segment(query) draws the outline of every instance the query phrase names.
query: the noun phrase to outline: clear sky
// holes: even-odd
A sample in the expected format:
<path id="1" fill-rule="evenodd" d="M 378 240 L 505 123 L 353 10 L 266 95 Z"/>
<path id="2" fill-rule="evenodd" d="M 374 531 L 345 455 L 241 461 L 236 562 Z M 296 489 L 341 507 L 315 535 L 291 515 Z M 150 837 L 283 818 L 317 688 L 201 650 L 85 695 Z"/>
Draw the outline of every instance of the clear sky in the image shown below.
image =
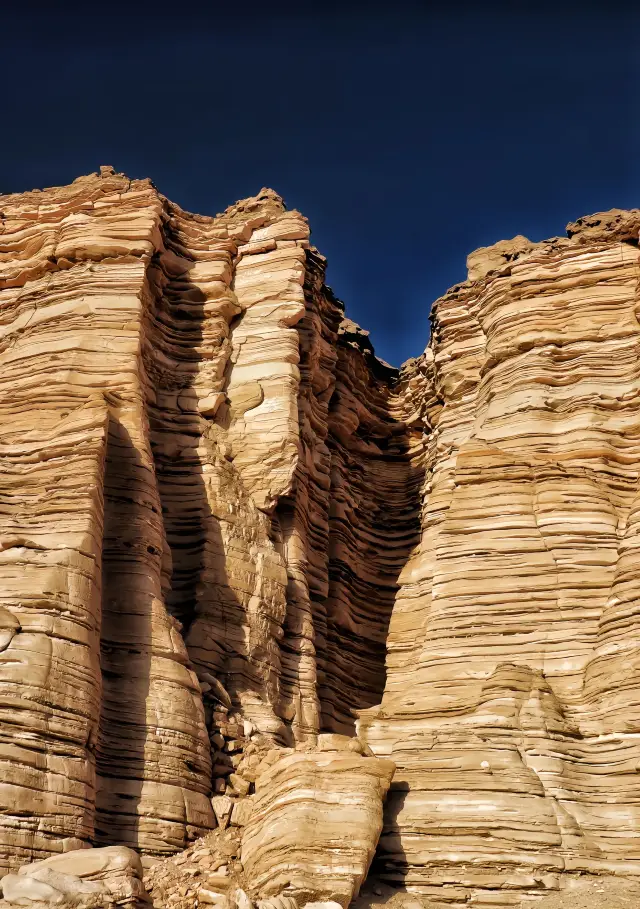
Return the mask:
<path id="1" fill-rule="evenodd" d="M 345 302 L 348 315 L 370 331 L 377 353 L 395 365 L 422 351 L 428 338 L 430 303 L 465 276 L 465 256 L 476 247 L 521 233 L 535 240 L 564 233 L 565 222 L 595 210 L 640 206 L 640 21 L 639 3 L 595 2 L 414 3 L 390 0 L 386 4 L 229 0 L 225 3 L 123 3 L 43 4 L 6 2 L 1 13 L 0 193 L 66 183 L 107 163 L 133 177 L 150 176 L 162 192 L 189 210 L 211 215 L 266 185 L 274 188 L 310 219 L 314 244 L 329 258 L 328 282 Z"/>

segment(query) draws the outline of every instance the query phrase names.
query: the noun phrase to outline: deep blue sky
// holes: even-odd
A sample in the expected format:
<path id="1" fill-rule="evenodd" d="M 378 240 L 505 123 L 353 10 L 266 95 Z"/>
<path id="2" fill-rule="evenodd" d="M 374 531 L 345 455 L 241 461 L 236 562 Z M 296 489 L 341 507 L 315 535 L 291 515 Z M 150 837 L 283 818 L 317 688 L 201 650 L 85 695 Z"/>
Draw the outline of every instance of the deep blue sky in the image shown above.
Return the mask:
<path id="1" fill-rule="evenodd" d="M 189 210 L 211 215 L 267 184 L 310 218 L 314 242 L 329 259 L 328 280 L 354 320 L 369 329 L 378 354 L 396 365 L 422 350 L 428 337 L 428 314 L 432 301 L 465 275 L 465 257 L 473 248 L 521 233 L 535 240 L 563 233 L 566 222 L 582 214 L 613 207 L 640 207 L 640 16 L 637 3 L 536 2 L 418 4 L 389 0 L 384 9 L 372 3 L 251 2 L 151 4 L 85 3 L 67 15 L 63 4 L 5 3 L 1 12 L 3 89 L 0 101 L 0 193 L 66 183 L 107 163 L 134 177 L 150 176 L 162 192 Z"/>

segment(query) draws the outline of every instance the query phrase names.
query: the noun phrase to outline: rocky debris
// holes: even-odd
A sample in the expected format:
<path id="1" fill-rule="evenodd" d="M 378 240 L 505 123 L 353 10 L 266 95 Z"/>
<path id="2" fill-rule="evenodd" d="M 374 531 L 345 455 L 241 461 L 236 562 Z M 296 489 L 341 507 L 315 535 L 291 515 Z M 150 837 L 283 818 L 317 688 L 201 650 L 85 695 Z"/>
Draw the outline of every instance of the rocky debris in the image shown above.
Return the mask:
<path id="1" fill-rule="evenodd" d="M 640 882 L 630 878 L 617 879 L 592 877 L 574 877 L 568 874 L 563 882 L 563 890 L 542 897 L 524 896 L 519 909 L 634 909 L 640 902 Z"/>
<path id="2" fill-rule="evenodd" d="M 214 797 L 214 806 L 221 825 L 181 854 L 149 867 L 144 878 L 156 909 L 193 907 L 194 902 L 241 909 L 300 909 L 310 902 L 336 901 L 344 909 L 368 872 L 382 824 L 382 805 L 394 770 L 393 763 L 362 754 L 368 749 L 356 739 L 337 735 L 320 735 L 316 746 L 304 742 L 295 749 L 273 748 L 264 753 L 256 770 L 256 796 L 234 801 L 226 796 Z M 244 813 L 242 825 L 234 825 L 233 813 Z"/>
<path id="3" fill-rule="evenodd" d="M 252 904 L 242 889 L 245 877 L 240 859 L 240 832 L 238 828 L 215 829 L 183 852 L 173 857 L 151 865 L 146 871 L 144 880 L 150 894 L 155 909 L 192 909 L 197 904 L 217 905 L 224 909 L 251 909 Z"/>
<path id="4" fill-rule="evenodd" d="M 64 909 L 106 909 L 117 906 L 137 907 L 141 909 L 149 904 L 149 898 L 142 881 L 142 866 L 137 853 L 125 847 L 115 846 L 106 848 L 73 850 L 21 867 L 17 873 L 5 875 L 0 882 L 3 898 L 0 902 L 2 909 L 18 906 L 29 907 L 58 906 Z"/>
<path id="5" fill-rule="evenodd" d="M 562 880 L 562 889 L 554 892 L 527 894 L 507 889 L 498 889 L 478 895 L 478 899 L 466 904 L 487 909 L 492 906 L 512 907 L 516 909 L 635 909 L 640 898 L 640 882 L 631 878 L 604 878 L 590 875 L 580 876 L 566 874 Z M 352 904 L 352 909 L 446 909 L 452 904 L 448 898 L 442 899 L 443 893 L 435 889 L 429 896 L 423 892 L 408 892 L 369 879 L 359 896 Z"/>

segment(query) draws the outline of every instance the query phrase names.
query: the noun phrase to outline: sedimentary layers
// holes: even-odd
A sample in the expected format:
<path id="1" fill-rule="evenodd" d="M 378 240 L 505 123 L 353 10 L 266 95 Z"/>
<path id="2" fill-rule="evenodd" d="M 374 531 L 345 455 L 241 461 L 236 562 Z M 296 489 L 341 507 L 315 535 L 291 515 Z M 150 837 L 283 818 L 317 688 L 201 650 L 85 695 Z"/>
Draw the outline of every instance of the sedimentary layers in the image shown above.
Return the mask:
<path id="1" fill-rule="evenodd" d="M 269 189 L 212 219 L 188 214 L 161 196 L 149 181 L 134 181 L 105 168 L 66 187 L 2 198 L 1 273 L 2 495 L 0 718 L 4 762 L 0 830 L 4 867 L 84 844 L 132 846 L 151 856 L 171 854 L 216 825 L 222 802 L 250 796 L 261 750 L 314 740 L 321 728 L 354 730 L 357 710 L 380 701 L 384 678 L 384 641 L 402 560 L 418 535 L 418 499 L 409 490 L 403 423 L 389 410 L 395 371 L 379 365 L 357 329 L 344 330 L 342 306 L 323 283 L 325 261 L 309 244 L 307 222 Z M 352 496 L 348 475 L 360 474 Z M 382 544 L 399 537 L 389 553 Z"/>
<path id="2" fill-rule="evenodd" d="M 3 206 L 2 332 L 3 432 L 3 598 L 22 626 L 2 655 L 0 720 L 10 789 L 4 793 L 0 822 L 6 862 L 62 849 L 67 840 L 143 843 L 149 837 L 182 845 L 185 825 L 206 828 L 209 817 L 210 760 L 199 688 L 174 622 L 163 602 L 162 566 L 166 543 L 148 428 L 147 403 L 151 385 L 140 355 L 151 294 L 146 273 L 159 245 L 162 202 L 148 183 L 136 184 L 108 172 L 47 194 L 28 193 Z M 24 483 L 6 482 L 12 473 Z"/>
<path id="3" fill-rule="evenodd" d="M 562 871 L 638 873 L 640 732 L 635 709 L 639 693 L 637 619 L 639 605 L 634 563 L 640 460 L 639 282 L 638 212 L 611 213 L 569 226 L 569 238 L 534 245 L 520 238 L 470 256 L 471 280 L 447 293 L 433 308 L 433 336 L 421 365 L 441 404 L 426 406 L 430 427 L 423 502 L 423 536 L 402 573 L 388 636 L 387 684 L 381 706 L 362 718 L 361 732 L 377 753 L 391 756 L 398 766 L 380 849 L 380 873 L 411 888 L 464 905 L 476 891 L 557 886 Z"/>
<path id="4" fill-rule="evenodd" d="M 337 899 L 344 905 L 356 894 L 371 857 L 386 788 L 396 765 L 375 867 L 383 879 L 452 904 L 507 902 L 520 890 L 557 887 L 564 871 L 640 872 L 637 553 L 640 474 L 639 213 L 610 212 L 569 225 L 568 237 L 536 245 L 519 236 L 469 257 L 469 279 L 434 304 L 432 337 L 424 355 L 396 370 L 376 358 L 366 333 L 349 320 L 324 280 L 325 260 L 310 244 L 307 221 L 268 189 L 213 218 L 188 214 L 162 196 L 149 181 L 134 181 L 107 168 L 64 187 L 0 198 L 0 863 L 5 868 L 88 844 L 133 846 L 150 860 L 174 854 L 214 827 L 246 830 L 233 860 L 252 873 L 251 898 Z M 343 756 L 322 751 L 330 739 Z"/>
<path id="5" fill-rule="evenodd" d="M 241 857 L 251 894 L 268 898 L 286 894 L 302 905 L 310 902 L 328 900 L 347 906 L 365 878 L 382 826 L 382 805 L 395 769 L 393 762 L 362 755 L 362 747 L 356 739 L 331 734 L 319 736 L 318 747 L 290 753 L 269 752 L 259 769 L 251 815 L 243 834 Z"/>

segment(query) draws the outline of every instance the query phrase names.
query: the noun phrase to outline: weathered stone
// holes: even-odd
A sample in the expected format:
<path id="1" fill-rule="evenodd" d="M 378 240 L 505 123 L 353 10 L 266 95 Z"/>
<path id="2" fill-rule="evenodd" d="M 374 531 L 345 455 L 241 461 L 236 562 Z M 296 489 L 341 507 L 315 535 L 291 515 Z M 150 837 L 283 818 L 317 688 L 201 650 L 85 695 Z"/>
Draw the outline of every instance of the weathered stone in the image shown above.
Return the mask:
<path id="1" fill-rule="evenodd" d="M 219 392 L 214 394 L 206 396 L 198 400 L 198 409 L 201 414 L 206 417 L 214 417 L 225 398 L 224 393 Z"/>
<path id="2" fill-rule="evenodd" d="M 235 793 L 240 796 L 245 796 L 249 792 L 250 784 L 251 783 L 235 773 L 231 773 L 228 779 L 231 786 L 232 786 Z"/>
<path id="3" fill-rule="evenodd" d="M 212 806 L 219 826 L 223 829 L 228 825 L 234 803 L 230 797 L 223 795 L 221 796 L 214 796 L 212 799 Z"/>
<path id="4" fill-rule="evenodd" d="M 244 890 L 240 888 L 238 888 L 228 895 L 232 906 L 236 909 L 252 909 L 252 902 Z"/>
<path id="5" fill-rule="evenodd" d="M 424 357 L 409 367 L 421 377 L 428 434 L 424 457 L 422 537 L 402 573 L 388 635 L 387 682 L 381 705 L 363 713 L 358 732 L 378 754 L 392 757 L 398 768 L 387 806 L 387 826 L 379 847 L 379 872 L 386 879 L 457 904 L 500 898 L 503 888 L 539 890 L 560 886 L 565 872 L 635 874 L 640 869 L 637 765 L 640 757 L 638 626 L 640 591 L 634 556 L 638 548 L 638 435 L 640 372 L 634 351 L 639 343 L 637 213 L 624 218 L 613 213 L 576 224 L 572 239 L 539 244 L 476 283 L 457 286 L 434 305 L 432 339 Z"/>
<path id="6" fill-rule="evenodd" d="M 85 849 L 68 852 L 22 867 L 17 874 L 5 875 L 0 882 L 4 901 L 10 905 L 48 904 L 81 909 L 95 909 L 109 905 L 127 905 L 147 902 L 148 898 L 142 882 L 142 867 L 138 854 L 124 847 L 110 847 L 99 849 Z"/>
<path id="7" fill-rule="evenodd" d="M 87 845 L 121 843 L 141 851 L 147 863 L 174 854 L 202 835 L 216 843 L 195 862 L 158 864 L 157 908 L 193 906 L 201 875 L 226 856 L 231 889 L 245 886 L 256 901 L 347 901 L 358 888 L 374 847 L 390 758 L 398 765 L 378 852 L 377 873 L 418 897 L 456 905 L 490 904 L 561 886 L 569 874 L 640 874 L 638 772 L 640 761 L 639 401 L 638 210 L 597 213 L 568 224 L 568 237 L 535 244 L 520 236 L 470 254 L 468 281 L 453 288 L 432 308 L 433 333 L 425 353 L 398 370 L 376 359 L 369 335 L 348 318 L 324 281 L 325 261 L 310 245 L 308 224 L 268 189 L 213 218 L 190 215 L 160 195 L 149 181 L 130 180 L 106 166 L 68 186 L 0 198 L 0 865 L 4 870 Z M 25 880 L 6 884 L 54 901 L 72 868 L 31 869 Z M 237 854 L 240 822 L 245 828 L 246 881 Z M 315 818 L 326 795 L 328 807 L 311 831 L 301 818 Z M 240 800 L 213 812 L 226 790 Z"/>
<path id="8" fill-rule="evenodd" d="M 299 909 L 299 906 L 296 900 L 292 897 L 281 895 L 280 895 L 266 899 L 258 900 L 257 903 L 258 909 Z"/>
<path id="9" fill-rule="evenodd" d="M 248 892 L 262 896 L 290 895 L 300 903 L 314 898 L 338 900 L 344 908 L 357 892 L 369 868 L 382 826 L 382 805 L 395 768 L 390 761 L 362 757 L 351 752 L 333 753 L 309 752 L 286 755 L 270 767 L 257 780 L 252 814 L 243 832 L 241 858 L 250 886 Z"/>
<path id="10" fill-rule="evenodd" d="M 0 605 L 0 652 L 6 649 L 13 639 L 15 635 L 20 629 L 20 623 L 16 617 L 6 608 Z"/>
<path id="11" fill-rule="evenodd" d="M 537 244 L 533 243 L 523 236 L 519 235 L 509 240 L 500 241 L 489 247 L 482 247 L 476 250 L 467 257 L 468 280 L 477 281 L 484 278 L 489 273 L 500 269 L 534 249 Z"/>
<path id="12" fill-rule="evenodd" d="M 238 799 L 235 803 L 231 815 L 231 824 L 235 826 L 242 827 L 246 826 L 251 817 L 253 809 L 253 799 L 249 797 Z"/>
<path id="13" fill-rule="evenodd" d="M 225 895 L 216 891 L 213 891 L 207 888 L 200 888 L 197 893 L 199 902 L 206 904 L 223 907 L 229 904 Z"/>
<path id="14" fill-rule="evenodd" d="M 305 904 L 304 909 L 342 909 L 341 904 L 334 901 L 313 901 Z"/>

